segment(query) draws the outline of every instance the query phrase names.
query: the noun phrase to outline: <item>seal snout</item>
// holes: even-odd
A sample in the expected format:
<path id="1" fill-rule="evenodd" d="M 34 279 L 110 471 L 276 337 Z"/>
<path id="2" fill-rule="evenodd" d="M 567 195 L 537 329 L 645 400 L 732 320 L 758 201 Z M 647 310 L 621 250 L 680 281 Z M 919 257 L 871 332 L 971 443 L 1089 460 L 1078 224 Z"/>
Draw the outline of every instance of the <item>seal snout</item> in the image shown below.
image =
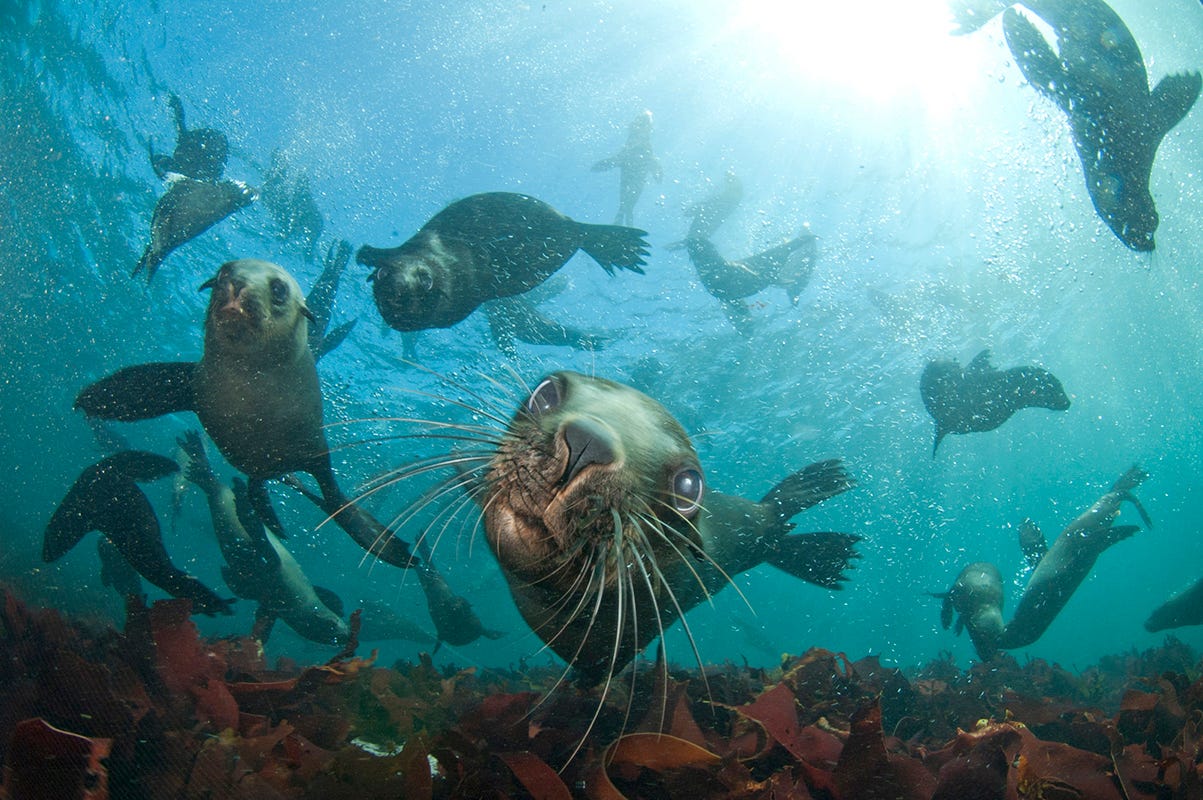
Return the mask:
<path id="1" fill-rule="evenodd" d="M 587 467 L 594 464 L 603 465 L 615 463 L 618 459 L 614 433 L 607 427 L 598 421 L 587 418 L 578 418 L 564 422 L 560 432 L 563 440 L 568 449 L 568 456 L 563 474 L 557 484 L 561 487 L 568 485 Z"/>

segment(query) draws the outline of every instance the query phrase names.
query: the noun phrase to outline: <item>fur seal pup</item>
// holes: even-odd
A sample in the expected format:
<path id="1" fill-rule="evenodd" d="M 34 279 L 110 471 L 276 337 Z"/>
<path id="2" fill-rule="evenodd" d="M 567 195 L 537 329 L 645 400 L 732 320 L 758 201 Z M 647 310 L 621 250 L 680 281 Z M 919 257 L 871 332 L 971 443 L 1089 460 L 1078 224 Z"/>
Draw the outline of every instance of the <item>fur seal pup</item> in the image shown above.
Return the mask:
<path id="1" fill-rule="evenodd" d="M 991 367 L 988 350 L 983 350 L 964 369 L 954 360 L 938 360 L 927 363 L 920 378 L 920 390 L 924 405 L 937 425 L 932 454 L 934 458 L 942 438 L 949 433 L 960 434 L 995 430 L 1020 409 L 1036 407 L 1058 410 L 1068 409 L 1070 401 L 1056 377 L 1040 367 L 1026 366 L 1001 371 Z"/>
<path id="2" fill-rule="evenodd" d="M 132 272 L 132 278 L 145 270 L 148 283 L 152 280 L 159 266 L 173 250 L 198 236 L 230 215 L 254 201 L 258 196 L 257 190 L 240 181 L 228 180 L 214 182 L 198 180 L 180 175 L 169 176 L 168 191 L 157 201 L 152 216 L 150 241 Z"/>
<path id="3" fill-rule="evenodd" d="M 499 349 L 512 359 L 517 357 L 518 352 L 514 342 L 518 340 L 531 344 L 542 345 L 567 346 L 580 350 L 595 351 L 603 348 L 606 338 L 600 334 L 589 333 L 561 323 L 541 313 L 534 302 L 521 295 L 491 300 L 483 305 L 488 320 L 490 331 Z"/>
<path id="4" fill-rule="evenodd" d="M 956 614 L 956 635 L 960 635 L 963 630 L 968 630 L 970 638 L 980 659 L 987 660 L 998 650 L 998 642 L 1005 627 L 1002 617 L 1004 596 L 1001 574 L 994 564 L 987 562 L 974 562 L 964 568 L 948 592 L 934 596 L 943 600 L 941 612 L 941 624 L 946 631 L 951 625 Z"/>
<path id="5" fill-rule="evenodd" d="M 99 531 L 143 578 L 174 597 L 191 599 L 194 611 L 208 615 L 232 613 L 229 607 L 232 601 L 220 598 L 197 579 L 173 565 L 163 545 L 158 517 L 137 483 L 157 480 L 178 471 L 179 467 L 173 460 L 146 451 L 125 451 L 108 457 L 83 471 L 52 516 L 44 532 L 43 560 L 48 563 L 56 561 L 76 545 L 90 531 Z M 127 593 L 133 590 L 131 582 L 126 580 L 120 590 Z"/>
<path id="6" fill-rule="evenodd" d="M 955 0 L 952 5 L 961 34 L 976 30 L 1004 9 L 1003 26 L 1008 45 L 1026 80 L 1066 113 L 1091 200 L 1099 216 L 1126 246 L 1136 251 L 1152 251 L 1159 219 L 1148 184 L 1157 149 L 1167 133 L 1187 114 L 1199 95 L 1203 80 L 1198 72 L 1167 76 L 1150 92 L 1145 63 L 1137 43 L 1119 16 L 1103 0 L 1023 0 L 1020 4 L 1048 24 L 1057 35 L 1057 53 L 1035 26 L 1015 9 L 1011 0 Z"/>
<path id="7" fill-rule="evenodd" d="M 746 328 L 751 319 L 746 306 L 740 301 L 772 285 L 778 285 L 785 289 L 794 305 L 809 282 L 817 255 L 816 236 L 809 234 L 803 234 L 785 243 L 737 261 L 729 261 L 722 256 L 716 246 L 707 238 L 691 236 L 684 241 L 684 247 L 703 285 L 710 294 L 722 302 L 728 317 L 737 328 Z"/>
<path id="8" fill-rule="evenodd" d="M 199 362 L 152 363 L 124 368 L 82 390 L 74 405 L 90 417 L 131 422 L 183 411 L 194 411 L 208 434 L 231 465 L 248 476 L 250 493 L 257 513 L 277 533 L 282 532 L 268 501 L 265 482 L 296 471 L 312 474 L 320 490 L 316 503 L 366 551 L 395 566 L 408 567 L 413 560 L 407 545 L 342 494 L 334 475 L 323 427 L 322 397 L 313 356 L 307 341 L 309 311 L 295 279 L 280 266 L 252 258 L 225 263 L 201 289 L 212 290 L 205 321 L 204 352 Z"/>
<path id="9" fill-rule="evenodd" d="M 1139 529 L 1134 525 L 1114 525 L 1124 501 L 1132 503 L 1146 527 L 1152 527 L 1150 518 L 1132 491 L 1149 477 L 1140 467 L 1133 466 L 1113 484 L 1111 488 L 1065 528 L 1038 561 L 1028 580 L 1016 610 L 1009 623 L 1002 624 L 1003 595 L 1001 578 L 995 565 L 979 561 L 966 567 L 948 593 L 936 596 L 944 598 L 941 619 L 945 628 L 949 627 L 954 612 L 960 615 L 957 633 L 964 627 L 968 629 L 979 658 L 985 661 L 1000 649 L 1013 649 L 1030 645 L 1040 638 L 1090 572 L 1101 553 L 1115 543 L 1129 537 Z M 1044 537 L 1030 520 L 1025 521 L 1029 543 Z M 1029 562 L 1036 547 L 1029 547 Z"/>
<path id="10" fill-rule="evenodd" d="M 227 485 L 218 478 L 211 468 L 200 434 L 194 430 L 177 440 L 184 457 L 183 471 L 187 479 L 201 490 L 206 499 L 219 548 L 226 563 L 221 569 L 225 582 L 238 597 L 256 602 L 255 630 L 260 640 L 266 642 L 275 619 L 279 618 L 305 639 L 323 644 L 342 645 L 348 641 L 349 629 L 342 617 L 342 603 L 332 591 L 313 585 L 290 552 L 265 529 L 261 521 L 251 512 L 244 484 Z"/>
<path id="11" fill-rule="evenodd" d="M 662 170 L 659 160 L 653 153 L 651 139 L 653 116 L 651 111 L 645 110 L 633 119 L 628 127 L 628 138 L 622 149 L 614 156 L 598 161 L 592 166 L 591 171 L 598 172 L 620 169 L 619 207 L 614 221 L 615 225 L 633 226 L 633 211 L 650 178 L 660 183 L 662 179 Z"/>
<path id="12" fill-rule="evenodd" d="M 474 492 L 483 510 L 485 536 L 503 571 L 521 615 L 540 638 L 575 669 L 584 682 L 608 680 L 687 611 L 732 582 L 732 577 L 764 562 L 825 588 L 840 589 L 860 536 L 842 533 L 791 534 L 790 517 L 855 485 L 838 460 L 815 463 L 784 479 L 758 502 L 707 490 L 702 470 L 687 434 L 665 408 L 648 396 L 622 384 L 569 372 L 558 372 L 542 380 L 514 415 L 493 453 L 478 473 L 482 483 Z"/>
<path id="13" fill-rule="evenodd" d="M 374 299 L 385 322 L 399 332 L 451 326 L 464 319 L 485 301 L 520 294 L 536 286 L 559 270 L 577 250 L 582 250 L 612 275 L 615 268 L 641 273 L 647 251 L 646 231 L 626 227 L 578 223 L 538 199 L 520 194 L 497 192 L 473 195 L 455 202 L 432 217 L 411 239 L 397 247 L 385 249 L 365 245 L 357 251 L 357 262 L 371 268 Z"/>
<path id="14" fill-rule="evenodd" d="M 1157 632 L 1165 629 L 1197 625 L 1203 625 L 1203 578 L 1185 590 L 1172 597 L 1156 609 L 1144 623 L 1144 627 L 1150 632 Z"/>
<path id="15" fill-rule="evenodd" d="M 223 174 L 228 155 L 228 140 L 224 133 L 210 128 L 189 129 L 186 124 L 183 105 L 177 94 L 171 93 L 167 98 L 173 114 L 176 131 L 176 143 L 172 155 L 155 153 L 152 139 L 148 146 L 151 164 L 157 176 L 162 180 L 166 180 L 170 174 L 182 175 L 199 181 L 219 181 Z"/>

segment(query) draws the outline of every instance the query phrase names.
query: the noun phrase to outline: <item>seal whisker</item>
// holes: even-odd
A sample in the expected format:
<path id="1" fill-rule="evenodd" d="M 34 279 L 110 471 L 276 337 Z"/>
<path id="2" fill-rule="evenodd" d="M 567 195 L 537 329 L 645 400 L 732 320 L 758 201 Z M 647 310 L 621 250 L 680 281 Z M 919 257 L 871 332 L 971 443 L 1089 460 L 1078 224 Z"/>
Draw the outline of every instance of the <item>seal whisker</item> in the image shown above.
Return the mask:
<path id="1" fill-rule="evenodd" d="M 446 516 L 442 526 L 429 548 L 433 552 L 437 547 L 450 526 L 455 520 L 463 509 L 473 504 L 476 500 L 477 495 L 484 490 L 484 486 L 469 486 L 464 495 L 441 508 L 435 516 L 423 529 L 415 539 L 415 546 L 426 541 L 432 528 L 437 524 L 440 518 Z M 463 486 L 463 484 L 456 486 L 449 485 L 439 492 L 440 496 L 450 493 Z M 431 502 L 438 498 L 431 498 Z"/>
<path id="2" fill-rule="evenodd" d="M 449 429 L 482 435 L 484 441 L 498 443 L 505 434 L 505 430 L 494 425 L 473 424 L 443 420 L 434 420 L 422 417 L 392 416 L 376 416 L 334 421 L 323 425 L 324 430 L 370 424 L 407 424 L 418 425 L 433 429 Z M 426 432 L 417 434 L 392 434 L 360 440 L 349 444 L 382 442 L 408 438 L 438 438 Z"/>
<path id="3" fill-rule="evenodd" d="M 359 501 L 376 493 L 404 481 L 427 473 L 449 468 L 458 468 L 456 475 L 470 475 L 480 480 L 479 471 L 491 458 L 491 451 L 477 451 L 466 450 L 451 454 L 445 454 L 411 462 L 401 467 L 380 474 L 368 480 L 355 500 Z M 477 466 L 466 467 L 473 464 Z"/>
<path id="4" fill-rule="evenodd" d="M 469 473 L 450 476 L 431 487 L 416 500 L 402 510 L 390 520 L 390 527 L 403 527 L 413 520 L 416 515 L 429 506 L 444 497 L 462 488 L 469 487 L 470 491 L 479 491 L 476 475 Z M 428 525 L 424 527 L 417 541 L 422 542 L 429 530 L 446 511 L 448 507 L 444 505 L 438 512 Z"/>
<path id="5" fill-rule="evenodd" d="M 660 571 L 649 541 L 637 519 L 632 519 L 634 543 L 633 549 L 637 558 L 634 560 L 648 590 L 659 637 L 660 647 L 666 651 L 664 639 L 665 630 L 656 590 L 653 584 L 652 577 L 644 563 L 645 559 L 651 561 L 653 570 L 659 574 Z M 659 728 L 662 732 L 667 714 L 667 691 L 662 696 Z M 667 678 L 668 671 L 667 658 L 662 661 L 663 676 Z M 656 580 L 663 586 L 663 579 L 661 574 Z M 634 693 L 634 675 L 632 675 L 632 697 Z"/>
<path id="6" fill-rule="evenodd" d="M 507 406 L 503 406 L 499 401 L 485 396 L 471 387 L 454 379 L 447 375 L 415 362 L 403 360 L 402 363 L 415 367 L 452 388 L 462 392 L 480 403 L 480 407 L 474 407 L 466 402 L 422 390 L 405 387 L 397 387 L 403 392 L 452 404 L 470 411 L 480 413 L 496 422 L 504 429 L 508 427 Z"/>

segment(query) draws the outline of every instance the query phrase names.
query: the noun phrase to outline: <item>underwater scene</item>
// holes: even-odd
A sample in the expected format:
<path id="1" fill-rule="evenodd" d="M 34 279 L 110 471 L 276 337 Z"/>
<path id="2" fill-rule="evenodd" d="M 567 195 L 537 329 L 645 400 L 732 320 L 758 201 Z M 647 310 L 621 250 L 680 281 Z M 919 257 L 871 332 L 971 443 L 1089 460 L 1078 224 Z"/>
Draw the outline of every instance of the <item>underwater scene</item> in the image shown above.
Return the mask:
<path id="1" fill-rule="evenodd" d="M 222 3 L 6 1 L 0 5 L 0 456 L 7 479 L 0 553 L 0 798 L 720 797 L 725 798 L 1203 798 L 1203 107 L 1203 4 L 1188 0 L 911 0 L 687 2 Z"/>

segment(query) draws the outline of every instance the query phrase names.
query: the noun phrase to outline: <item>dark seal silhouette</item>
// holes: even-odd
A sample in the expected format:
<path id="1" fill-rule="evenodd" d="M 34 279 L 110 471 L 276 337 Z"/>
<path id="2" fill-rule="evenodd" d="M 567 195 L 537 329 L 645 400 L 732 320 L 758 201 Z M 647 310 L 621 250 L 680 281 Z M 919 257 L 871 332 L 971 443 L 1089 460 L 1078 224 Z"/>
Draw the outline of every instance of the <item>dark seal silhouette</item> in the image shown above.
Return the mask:
<path id="1" fill-rule="evenodd" d="M 982 350 L 965 369 L 953 360 L 939 360 L 928 363 L 921 375 L 920 388 L 923 402 L 936 424 L 933 458 L 943 437 L 950 433 L 960 434 L 995 430 L 1020 409 L 1034 407 L 1063 411 L 1069 407 L 1070 401 L 1056 377 L 1041 367 L 1025 366 L 999 371 L 990 365 L 988 350 Z"/>
<path id="2" fill-rule="evenodd" d="M 1147 631 L 1156 632 L 1171 628 L 1198 625 L 1203 625 L 1203 578 L 1190 587 L 1172 597 L 1152 612 L 1144 624 Z"/>
<path id="3" fill-rule="evenodd" d="M 1025 0 L 1021 4 L 1047 23 L 1056 34 L 1058 51 L 1054 51 L 1039 29 L 1006 1 L 957 0 L 952 4 L 960 32 L 971 32 L 1005 9 L 1003 25 L 1008 45 L 1025 78 L 1067 114 L 1094 208 L 1123 244 L 1136 251 L 1154 250 L 1154 233 L 1160 221 L 1148 185 L 1156 152 L 1164 136 L 1190 111 L 1199 94 L 1203 79 L 1198 72 L 1167 76 L 1150 93 L 1148 77 L 1139 47 L 1120 17 L 1101 0 Z"/>
<path id="4" fill-rule="evenodd" d="M 187 128 L 183 105 L 179 97 L 173 93 L 167 98 L 172 110 L 177 138 L 173 154 L 156 153 L 152 140 L 148 146 L 151 165 L 160 180 L 167 180 L 170 173 L 203 181 L 217 181 L 221 179 L 228 157 L 228 139 L 222 132 L 211 128 Z"/>
<path id="5" fill-rule="evenodd" d="M 628 128 L 628 138 L 623 148 L 615 155 L 597 162 L 590 168 L 595 172 L 607 171 L 617 168 L 620 172 L 620 184 L 619 207 L 614 221 L 615 225 L 633 225 L 633 210 L 650 178 L 659 182 L 662 178 L 661 164 L 652 151 L 651 139 L 653 116 L 651 111 L 646 110 L 633 119 Z"/>
<path id="6" fill-rule="evenodd" d="M 782 244 L 739 260 L 727 260 L 710 240 L 704 237 L 690 236 L 683 243 L 703 285 L 710 294 L 722 302 L 727 316 L 736 327 L 743 329 L 751 322 L 747 307 L 740 301 L 772 285 L 778 285 L 784 288 L 795 306 L 810 279 L 817 256 L 816 236 L 806 233 Z"/>
<path id="7" fill-rule="evenodd" d="M 57 560 L 70 550 L 90 531 L 99 531 L 115 548 L 123 559 L 145 579 L 175 597 L 191 599 L 195 611 L 209 615 L 230 613 L 230 601 L 220 598 L 196 578 L 173 566 L 163 545 L 160 525 L 153 509 L 138 483 L 160 479 L 180 470 L 175 461 L 146 451 L 123 451 L 107 458 L 84 470 L 54 513 L 44 533 L 43 560 L 49 563 Z M 126 575 L 126 592 L 140 593 Z"/>
<path id="8" fill-rule="evenodd" d="M 357 252 L 357 262 L 370 267 L 375 302 L 385 322 L 400 332 L 452 326 L 464 319 L 485 301 L 520 294 L 537 286 L 562 267 L 577 250 L 583 250 L 611 274 L 617 268 L 641 273 L 647 252 L 646 231 L 622 226 L 589 224 L 574 221 L 538 199 L 520 194 L 499 192 L 474 195 L 452 203 L 429 220 L 410 240 L 396 247 L 384 249 L 365 245 Z"/>

